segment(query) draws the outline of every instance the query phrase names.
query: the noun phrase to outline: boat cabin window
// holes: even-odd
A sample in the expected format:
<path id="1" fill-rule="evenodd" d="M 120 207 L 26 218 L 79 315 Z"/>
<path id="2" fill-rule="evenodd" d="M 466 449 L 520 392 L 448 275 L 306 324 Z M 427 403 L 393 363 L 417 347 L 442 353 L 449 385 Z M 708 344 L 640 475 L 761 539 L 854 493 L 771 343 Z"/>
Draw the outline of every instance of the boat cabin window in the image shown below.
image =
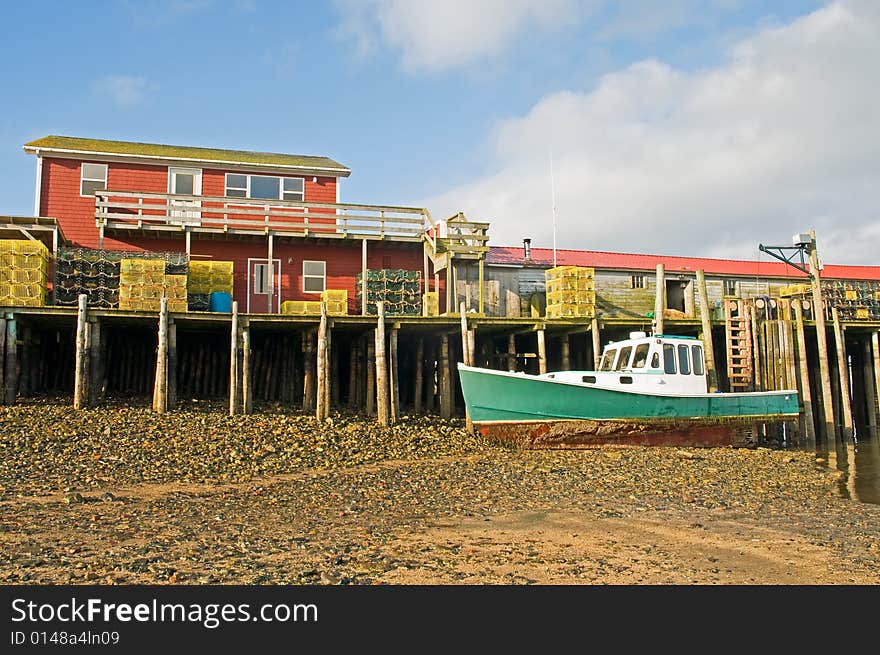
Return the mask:
<path id="1" fill-rule="evenodd" d="M 616 370 L 625 370 L 628 366 L 629 361 L 632 350 L 632 346 L 626 346 L 621 349 L 616 366 Z"/>
<path id="2" fill-rule="evenodd" d="M 617 349 L 610 349 L 606 351 L 600 365 L 600 371 L 611 371 L 613 366 L 614 360 L 617 353 Z"/>
<path id="3" fill-rule="evenodd" d="M 676 374 L 675 346 L 671 344 L 663 344 L 664 372 L 668 374 Z"/>
<path id="4" fill-rule="evenodd" d="M 690 350 L 688 346 L 683 344 L 678 345 L 679 368 L 680 374 L 685 375 L 690 374 L 690 363 L 689 359 L 690 355 Z"/>
<path id="5" fill-rule="evenodd" d="M 704 368 L 702 347 L 699 345 L 694 345 L 690 348 L 692 349 L 693 373 L 696 375 L 704 375 Z"/>
<path id="6" fill-rule="evenodd" d="M 634 368 L 643 368 L 647 365 L 647 360 L 650 347 L 650 344 L 646 343 L 642 343 L 636 347 L 632 366 Z"/>
<path id="7" fill-rule="evenodd" d="M 661 368 L 660 367 L 660 353 L 655 351 L 652 356 L 651 363 L 651 367 L 655 369 Z"/>

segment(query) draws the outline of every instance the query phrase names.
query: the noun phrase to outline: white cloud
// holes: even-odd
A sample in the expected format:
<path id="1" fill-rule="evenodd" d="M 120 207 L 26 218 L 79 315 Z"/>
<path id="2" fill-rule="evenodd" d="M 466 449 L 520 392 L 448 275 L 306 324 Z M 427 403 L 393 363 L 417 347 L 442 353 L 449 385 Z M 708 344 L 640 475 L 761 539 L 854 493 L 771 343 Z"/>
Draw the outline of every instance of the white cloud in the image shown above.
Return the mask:
<path id="1" fill-rule="evenodd" d="M 339 34 L 351 42 L 361 54 L 371 53 L 380 41 L 401 54 L 403 66 L 410 71 L 444 71 L 500 54 L 518 37 L 528 38 L 529 31 L 556 29 L 576 21 L 595 3 L 587 0 L 446 0 L 440 2 L 426 2 L 422 0 L 335 0 L 342 18 Z"/>
<path id="2" fill-rule="evenodd" d="M 737 45 L 723 65 L 698 72 L 683 72 L 658 61 L 644 61 L 603 77 L 592 91 L 562 91 L 541 99 L 527 115 L 502 121 L 488 141 L 492 157 L 487 174 L 425 203 L 437 217 L 462 211 L 475 220 L 490 220 L 492 242 L 515 244 L 528 235 L 536 246 L 553 243 L 549 159 L 553 151 L 560 247 L 756 258 L 758 243 L 787 244 L 791 235 L 815 226 L 826 262 L 880 263 L 880 88 L 876 83 L 876 62 L 880 60 L 880 6 L 868 0 L 835 3 L 782 27 L 766 29 Z"/>
<path id="3" fill-rule="evenodd" d="M 106 75 L 96 80 L 92 86 L 95 93 L 102 97 L 110 100 L 121 108 L 131 108 L 141 103 L 150 94 L 157 90 L 158 86 L 141 77 L 122 75 Z"/>

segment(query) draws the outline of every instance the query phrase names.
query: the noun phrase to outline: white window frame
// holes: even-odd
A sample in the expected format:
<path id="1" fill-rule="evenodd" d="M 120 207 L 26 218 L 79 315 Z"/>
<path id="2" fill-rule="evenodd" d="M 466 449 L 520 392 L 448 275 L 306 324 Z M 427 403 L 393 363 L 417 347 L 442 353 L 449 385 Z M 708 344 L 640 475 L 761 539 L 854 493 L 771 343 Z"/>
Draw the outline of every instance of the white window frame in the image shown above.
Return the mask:
<path id="1" fill-rule="evenodd" d="M 284 180 L 302 180 L 302 190 L 300 199 L 296 200 L 287 200 L 292 202 L 305 202 L 305 177 L 295 177 L 276 175 L 261 175 L 242 172 L 233 172 L 226 172 L 224 178 L 224 197 L 228 197 L 257 200 L 272 200 L 263 198 L 251 198 L 251 177 L 266 177 L 277 178 L 279 181 L 279 194 L 277 200 L 286 200 L 284 197 L 285 192 L 284 185 Z M 231 175 L 237 175 L 246 177 L 246 184 L 245 188 L 246 194 L 243 198 L 240 196 L 229 196 L 227 192 L 230 186 L 227 178 Z M 238 191 L 242 189 L 239 187 L 230 187 Z"/>
<path id="2" fill-rule="evenodd" d="M 643 274 L 634 274 L 630 276 L 631 278 L 631 289 L 642 289 L 646 288 L 646 276 Z"/>
<path id="3" fill-rule="evenodd" d="M 326 288 L 327 275 L 326 266 L 326 260 L 303 260 L 302 273 L 302 293 L 317 294 L 321 294 Z M 322 291 L 314 291 L 306 290 L 305 285 L 307 278 L 312 279 L 318 278 L 322 280 Z M 319 276 L 318 275 L 306 274 L 305 270 L 307 264 L 321 264 L 323 267 L 323 275 Z"/>
<path id="4" fill-rule="evenodd" d="M 97 162 L 81 162 L 80 188 L 79 193 L 80 197 L 87 197 L 94 198 L 94 194 L 82 194 L 83 184 L 84 181 L 96 182 L 103 181 L 105 190 L 107 189 L 108 179 L 108 164 Z M 85 166 L 86 164 L 93 166 L 102 166 L 104 170 L 104 175 L 103 180 L 99 178 L 84 178 Z"/>

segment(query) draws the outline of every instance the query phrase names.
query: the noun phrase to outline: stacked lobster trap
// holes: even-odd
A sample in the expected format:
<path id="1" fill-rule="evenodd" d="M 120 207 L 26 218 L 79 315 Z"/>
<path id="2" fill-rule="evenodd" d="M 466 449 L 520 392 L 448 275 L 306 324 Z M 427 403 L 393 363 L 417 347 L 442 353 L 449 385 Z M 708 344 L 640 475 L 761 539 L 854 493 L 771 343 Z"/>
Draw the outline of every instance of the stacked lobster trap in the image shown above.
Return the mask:
<path id="1" fill-rule="evenodd" d="M 357 292 L 358 304 L 362 311 L 366 302 L 366 315 L 377 315 L 377 302 L 383 302 L 385 314 L 391 316 L 418 316 L 422 314 L 422 284 L 420 271 L 409 271 L 402 269 L 372 269 L 366 271 L 366 298 L 363 297 L 363 277 L 360 272 L 357 276 Z"/>
<path id="2" fill-rule="evenodd" d="M 45 305 L 49 256 L 48 248 L 40 241 L 5 239 L 0 241 L 0 305 L 19 306 L 40 306 Z"/>
<path id="3" fill-rule="evenodd" d="M 589 267 L 569 266 L 559 266 L 545 270 L 546 296 L 546 310 L 545 314 L 548 319 L 578 317 L 595 317 L 595 305 L 596 299 L 595 290 L 594 269 Z"/>

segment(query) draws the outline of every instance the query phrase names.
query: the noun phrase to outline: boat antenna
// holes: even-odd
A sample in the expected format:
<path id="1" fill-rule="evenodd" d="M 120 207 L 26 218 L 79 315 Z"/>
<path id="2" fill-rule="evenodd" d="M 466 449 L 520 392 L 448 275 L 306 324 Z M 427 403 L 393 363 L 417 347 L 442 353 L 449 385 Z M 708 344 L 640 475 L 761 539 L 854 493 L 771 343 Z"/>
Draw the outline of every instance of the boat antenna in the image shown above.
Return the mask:
<path id="1" fill-rule="evenodd" d="M 553 154 L 551 149 L 550 156 L 550 170 L 551 184 L 553 231 L 553 267 L 557 267 L 557 211 L 555 191 L 555 185 L 553 165 Z"/>

